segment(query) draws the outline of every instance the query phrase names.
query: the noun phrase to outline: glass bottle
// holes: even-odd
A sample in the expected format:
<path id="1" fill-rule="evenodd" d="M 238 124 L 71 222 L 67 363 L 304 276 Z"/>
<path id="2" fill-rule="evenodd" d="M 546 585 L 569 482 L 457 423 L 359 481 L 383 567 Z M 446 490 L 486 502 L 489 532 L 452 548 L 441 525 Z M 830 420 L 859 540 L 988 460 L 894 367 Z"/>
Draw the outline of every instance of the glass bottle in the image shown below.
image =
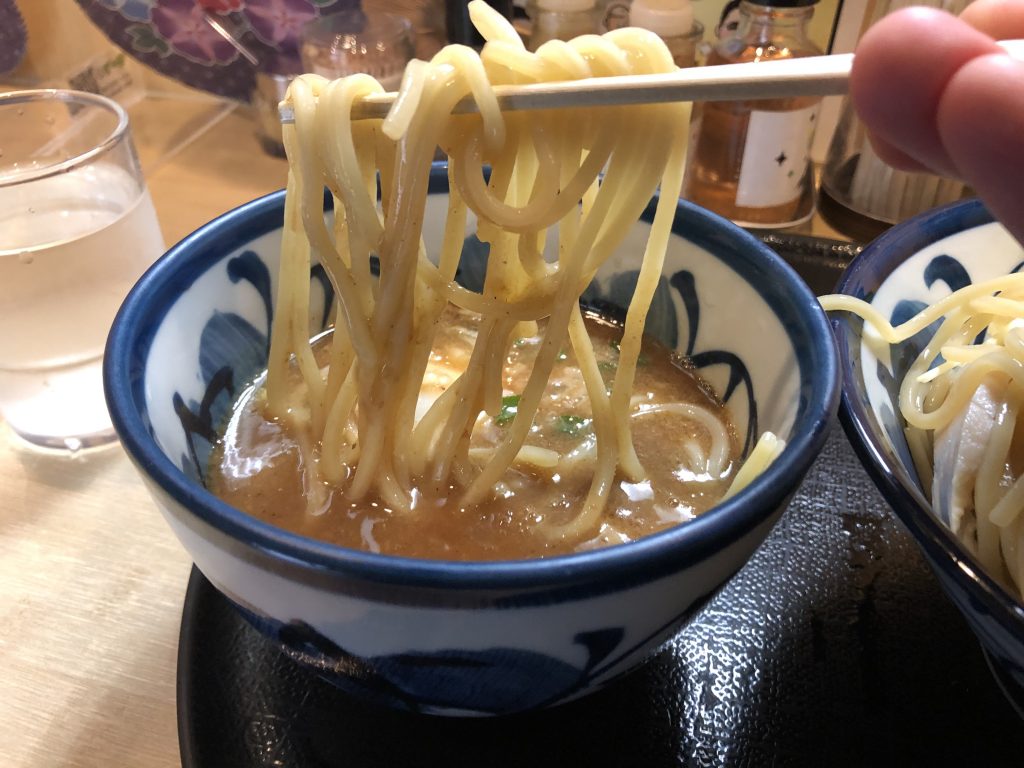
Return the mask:
<path id="1" fill-rule="evenodd" d="M 534 51 L 549 40 L 568 40 L 581 35 L 598 33 L 601 20 L 601 13 L 597 7 L 596 0 L 530 0 L 527 6 L 527 14 L 531 21 L 531 30 L 528 45 L 529 50 Z"/>
<path id="2" fill-rule="evenodd" d="M 810 218 L 814 211 L 814 182 L 809 150 L 821 100 L 818 96 L 726 102 L 707 102 L 696 105 L 684 197 L 744 226 L 759 228 L 779 228 L 795 225 Z M 741 0 L 739 26 L 734 35 L 722 40 L 708 55 L 707 65 L 765 61 L 823 54 L 808 38 L 806 28 L 816 0 Z"/>
<path id="3" fill-rule="evenodd" d="M 703 25 L 694 19 L 694 15 L 690 0 L 633 0 L 629 10 L 629 25 L 653 31 L 662 39 L 670 51 L 677 66 L 681 68 L 694 66 L 696 62 L 696 52 L 703 36 Z"/>
<path id="4" fill-rule="evenodd" d="M 962 182 L 922 172 L 911 172 L 894 169 L 879 158 L 870 144 L 866 128 L 857 116 L 850 99 L 846 96 L 821 171 L 818 198 L 818 210 L 823 220 L 842 234 L 863 242 L 871 241 L 893 225 L 924 211 L 956 200 L 971 193 Z M 869 6 L 869 13 L 862 19 L 861 30 L 868 29 L 884 16 L 903 6 L 898 0 L 878 0 Z M 969 0 L 914 0 L 914 4 L 936 7 L 957 15 L 969 4 Z"/>
<path id="5" fill-rule="evenodd" d="M 967 191 L 962 181 L 922 172 L 911 172 L 894 169 L 879 158 L 869 142 L 866 129 L 857 116 L 847 96 L 822 169 L 818 205 L 821 217 L 837 231 L 861 242 L 871 241 L 891 226 L 924 211 L 961 198 Z"/>

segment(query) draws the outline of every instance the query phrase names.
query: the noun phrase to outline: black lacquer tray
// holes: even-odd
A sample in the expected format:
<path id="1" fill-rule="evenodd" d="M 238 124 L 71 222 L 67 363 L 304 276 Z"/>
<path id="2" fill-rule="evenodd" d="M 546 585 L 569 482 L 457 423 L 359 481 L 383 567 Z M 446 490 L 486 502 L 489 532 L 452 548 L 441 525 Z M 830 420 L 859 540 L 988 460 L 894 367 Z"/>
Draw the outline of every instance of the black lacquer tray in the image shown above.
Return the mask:
<path id="1" fill-rule="evenodd" d="M 185 768 L 376 766 L 806 766 L 1019 766 L 1024 758 L 1024 726 L 999 691 L 976 640 L 956 609 L 944 596 L 913 541 L 879 496 L 837 424 L 824 450 L 787 512 L 746 567 L 640 670 L 590 698 L 542 713 L 487 720 L 453 720 L 391 712 L 354 700 L 291 661 L 253 630 L 195 569 L 186 596 L 179 651 L 178 710 L 182 763 Z M 817 293 L 828 292 L 857 247 L 806 237 L 767 235 L 763 238 L 793 264 Z"/>

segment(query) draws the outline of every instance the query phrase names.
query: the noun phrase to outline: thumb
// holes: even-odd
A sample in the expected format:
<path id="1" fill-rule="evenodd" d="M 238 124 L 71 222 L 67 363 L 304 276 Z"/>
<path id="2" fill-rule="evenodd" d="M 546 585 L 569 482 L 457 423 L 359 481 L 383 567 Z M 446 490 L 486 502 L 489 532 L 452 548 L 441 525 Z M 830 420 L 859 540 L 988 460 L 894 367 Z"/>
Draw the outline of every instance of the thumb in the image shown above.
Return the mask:
<path id="1" fill-rule="evenodd" d="M 851 74 L 850 95 L 857 112 L 871 134 L 872 142 L 882 159 L 895 166 L 911 170 L 929 170 L 948 176 L 959 175 L 936 124 L 938 108 L 948 83 L 959 69 L 974 58 L 1000 51 L 992 39 L 951 14 L 931 8 L 915 7 L 896 12 L 882 19 L 868 30 L 858 45 Z"/>

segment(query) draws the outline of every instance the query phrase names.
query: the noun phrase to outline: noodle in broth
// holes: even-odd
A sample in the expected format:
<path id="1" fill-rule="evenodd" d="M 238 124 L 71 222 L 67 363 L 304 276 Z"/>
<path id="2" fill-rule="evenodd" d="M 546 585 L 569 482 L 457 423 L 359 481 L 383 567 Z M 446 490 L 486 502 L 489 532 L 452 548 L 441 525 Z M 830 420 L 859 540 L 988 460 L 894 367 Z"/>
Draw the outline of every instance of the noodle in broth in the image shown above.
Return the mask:
<path id="1" fill-rule="evenodd" d="M 611 541 L 631 538 L 617 529 L 607 532 L 609 500 L 616 488 L 649 480 L 631 428 L 636 418 L 635 386 L 646 318 L 661 272 L 683 173 L 690 105 L 682 103 L 502 114 L 497 107 L 493 85 L 673 71 L 673 58 L 657 36 L 639 28 L 550 42 L 529 53 L 509 23 L 480 0 L 473 1 L 469 12 L 487 42 L 480 54 L 463 46 L 447 46 L 429 62 L 413 62 L 405 73 L 399 97 L 386 120 L 354 120 L 351 111 L 357 99 L 384 90 L 372 77 L 358 75 L 331 82 L 308 74 L 295 79 L 287 95 L 296 120 L 283 130 L 289 165 L 281 266 L 267 375 L 258 404 L 265 419 L 279 424 L 300 455 L 306 513 L 322 512 L 328 495 L 355 506 L 376 504 L 394 516 L 424 515 L 425 497 L 466 511 L 500 498 L 515 466 L 543 461 L 560 468 L 567 456 L 534 440 L 536 422 L 560 357 L 569 349 L 585 399 L 593 445 L 587 457 L 586 481 L 564 515 L 542 515 L 531 527 L 542 542 L 562 542 L 571 550 L 607 533 Z M 606 379 L 580 304 L 580 295 L 636 222 L 658 187 L 673 192 L 660 196 L 631 303 L 619 334 L 614 375 Z M 710 402 L 660 402 L 659 419 L 673 413 L 707 436 L 705 448 L 688 448 L 691 471 L 726 482 L 714 498 L 739 489 L 780 452 L 783 443 L 767 433 L 737 474 L 728 421 Z M 423 408 L 423 390 L 448 312 L 473 315 L 473 343 L 445 389 Z M 429 258 L 421 234 L 432 158 L 438 146 L 448 157 L 449 198 L 444 239 L 436 261 Z M 516 392 L 516 415 L 483 450 L 479 438 L 481 421 L 500 419 L 508 396 L 506 365 L 513 344 L 524 337 L 537 340 Z M 323 265 L 338 296 L 329 340 L 310 341 L 310 274 L 311 263 Z M 476 236 L 490 247 L 482 291 L 471 291 L 455 282 L 470 210 L 477 216 Z M 451 115 L 455 103 L 471 95 L 480 114 Z M 324 217 L 323 188 L 334 197 L 334 220 Z M 370 272 L 371 257 L 378 258 L 379 276 Z M 558 243 L 552 254 L 544 251 L 549 239 Z"/>

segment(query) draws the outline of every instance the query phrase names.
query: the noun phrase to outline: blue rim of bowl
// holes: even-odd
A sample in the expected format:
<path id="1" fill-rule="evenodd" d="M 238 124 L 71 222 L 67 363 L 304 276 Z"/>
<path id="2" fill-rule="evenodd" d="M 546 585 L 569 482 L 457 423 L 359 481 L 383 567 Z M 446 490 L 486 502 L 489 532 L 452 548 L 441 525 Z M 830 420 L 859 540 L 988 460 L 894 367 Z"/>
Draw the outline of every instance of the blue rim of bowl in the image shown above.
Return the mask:
<path id="1" fill-rule="evenodd" d="M 157 327 L 177 297 L 214 263 L 249 240 L 281 227 L 284 191 L 278 191 L 243 205 L 215 219 L 175 245 L 145 273 L 126 298 L 113 323 L 104 354 L 104 388 L 112 421 L 127 453 L 140 470 L 195 518 L 283 566 L 322 576 L 420 588 L 491 589 L 524 589 L 595 582 L 664 573 L 699 562 L 767 521 L 777 508 L 786 504 L 824 443 L 839 400 L 838 358 L 828 320 L 811 291 L 793 269 L 763 243 L 725 219 L 683 200 L 672 230 L 710 250 L 724 244 L 743 255 L 734 258 L 754 271 L 744 276 L 769 304 L 806 326 L 808 335 L 822 342 L 796 352 L 808 356 L 801 368 L 801 389 L 809 392 L 794 425 L 794 437 L 772 467 L 739 493 L 694 520 L 623 545 L 541 559 L 486 562 L 433 561 L 383 555 L 343 548 L 294 534 L 259 521 L 221 501 L 174 466 L 151 437 L 138 408 L 145 362 Z M 447 190 L 446 174 L 435 169 L 428 191 Z M 653 211 L 653 200 L 644 217 Z"/>
<path id="2" fill-rule="evenodd" d="M 907 472 L 892 472 L 883 441 L 870 427 L 871 419 L 866 402 L 859 396 L 854 365 L 849 356 L 851 330 L 845 314 L 831 319 L 838 345 L 842 374 L 840 420 L 860 460 L 892 508 L 935 562 L 950 562 L 953 580 L 970 585 L 971 594 L 981 599 L 1005 627 L 1013 627 L 1019 632 L 1024 626 L 1024 609 L 1003 586 L 990 576 L 960 543 L 952 532 L 932 514 L 929 503 Z M 870 244 L 852 261 L 839 280 L 836 292 L 870 300 L 880 284 L 913 253 L 939 240 L 965 230 L 994 222 L 994 218 L 979 199 L 951 203 L 911 218 L 886 232 Z"/>

